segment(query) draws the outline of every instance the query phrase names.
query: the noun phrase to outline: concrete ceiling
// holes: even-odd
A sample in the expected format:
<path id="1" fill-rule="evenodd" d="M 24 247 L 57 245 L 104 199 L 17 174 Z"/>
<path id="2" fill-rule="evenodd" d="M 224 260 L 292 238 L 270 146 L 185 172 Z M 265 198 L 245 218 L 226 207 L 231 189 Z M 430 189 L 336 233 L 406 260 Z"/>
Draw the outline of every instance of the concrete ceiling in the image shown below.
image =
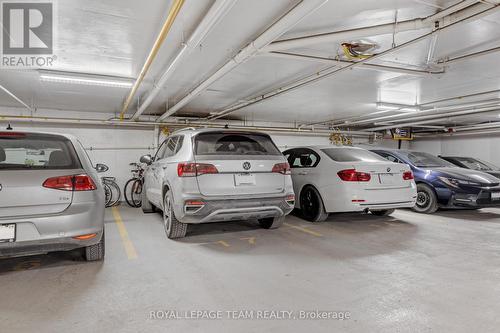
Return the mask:
<path id="1" fill-rule="evenodd" d="M 375 103 L 422 104 L 465 95 L 500 89 L 500 53 L 492 53 L 446 66 L 444 74 L 421 75 L 355 68 L 235 111 L 227 117 L 250 121 L 306 123 L 361 117 L 378 111 Z M 139 73 L 173 1 L 150 0 L 141 2 L 130 0 L 74 0 L 58 2 L 57 44 L 55 51 L 58 60 L 50 70 L 108 75 L 134 79 Z M 203 42 L 184 59 L 144 114 L 160 115 L 181 99 L 297 4 L 300 0 L 238 0 L 229 12 L 213 28 Z M 252 58 L 221 78 L 182 108 L 176 115 L 204 116 L 250 98 L 272 91 L 330 66 L 327 62 L 277 57 L 264 54 Z M 398 21 L 427 17 L 461 1 L 444 1 L 388 0 L 370 1 L 330 0 L 320 9 L 310 14 L 282 36 L 282 40 L 313 34 L 371 26 L 394 22 L 396 12 Z M 62 117 L 65 110 L 114 113 L 118 114 L 129 89 L 90 86 L 40 81 L 38 70 L 14 70 L 0 69 L 0 84 L 34 108 L 60 110 Z M 442 32 L 437 35 L 431 61 L 427 61 L 432 39 L 428 38 L 375 60 L 372 64 L 427 70 L 439 59 L 450 58 L 500 46 L 500 16 L 498 12 Z M 213 0 L 187 0 L 128 112 L 132 114 L 179 49 L 188 38 L 213 4 Z M 375 54 L 432 31 L 430 28 L 395 34 L 367 36 L 361 40 L 376 45 Z M 292 53 L 333 59 L 341 53 L 340 44 L 347 40 L 333 40 L 327 43 L 287 50 Z M 436 121 L 437 125 L 469 124 L 498 120 L 499 110 L 486 113 Z M 0 90 L 0 106 L 15 107 L 20 104 Z M 500 98 L 500 93 L 493 93 L 473 100 Z"/>

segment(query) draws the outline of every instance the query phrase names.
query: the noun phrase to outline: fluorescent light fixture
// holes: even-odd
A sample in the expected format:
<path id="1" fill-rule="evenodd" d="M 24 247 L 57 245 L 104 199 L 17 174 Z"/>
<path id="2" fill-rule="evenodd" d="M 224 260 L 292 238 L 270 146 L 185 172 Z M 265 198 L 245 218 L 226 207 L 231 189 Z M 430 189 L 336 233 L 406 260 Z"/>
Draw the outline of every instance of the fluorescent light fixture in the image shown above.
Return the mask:
<path id="1" fill-rule="evenodd" d="M 377 109 L 381 111 L 388 111 L 409 112 L 417 112 L 421 110 L 420 106 L 416 105 L 408 105 L 402 104 L 388 103 L 378 102 L 377 105 Z"/>
<path id="2" fill-rule="evenodd" d="M 44 71 L 40 71 L 40 80 L 46 82 L 52 82 L 74 84 L 93 86 L 100 86 L 120 88 L 131 88 L 133 84 L 133 79 L 109 76 L 78 73 L 58 72 Z"/>

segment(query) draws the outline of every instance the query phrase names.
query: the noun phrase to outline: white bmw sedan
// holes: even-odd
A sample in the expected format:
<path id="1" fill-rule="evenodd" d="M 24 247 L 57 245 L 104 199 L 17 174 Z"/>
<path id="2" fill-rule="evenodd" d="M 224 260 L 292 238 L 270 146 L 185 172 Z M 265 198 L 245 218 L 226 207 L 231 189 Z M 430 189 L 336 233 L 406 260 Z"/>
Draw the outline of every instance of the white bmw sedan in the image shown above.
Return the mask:
<path id="1" fill-rule="evenodd" d="M 417 195 L 416 186 L 412 172 L 408 165 L 390 162 L 371 152 L 362 148 L 330 146 L 314 146 L 310 147 L 303 147 L 286 150 L 284 154 L 291 167 L 294 190 L 298 198 L 295 207 L 301 210 L 303 218 L 313 222 L 323 221 L 328 217 L 328 213 L 343 212 L 370 212 L 375 215 L 389 215 L 397 208 L 412 208 L 415 204 Z"/>

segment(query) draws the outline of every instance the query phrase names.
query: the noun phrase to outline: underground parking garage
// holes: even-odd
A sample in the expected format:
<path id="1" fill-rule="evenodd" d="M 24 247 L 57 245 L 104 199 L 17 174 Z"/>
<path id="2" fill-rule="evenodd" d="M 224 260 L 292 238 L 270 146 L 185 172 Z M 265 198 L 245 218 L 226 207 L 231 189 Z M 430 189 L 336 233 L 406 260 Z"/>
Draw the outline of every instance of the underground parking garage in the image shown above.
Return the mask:
<path id="1" fill-rule="evenodd" d="M 16 1 L 0 0 L 2 28 L 0 79 L 0 318 L 1 332 L 186 332 L 242 331 L 387 332 L 425 331 L 442 332 L 497 331 L 500 212 L 500 59 L 500 3 L 496 0 L 386 0 L 376 1 L 316 0 L 230 0 L 68 1 L 46 0 Z"/>

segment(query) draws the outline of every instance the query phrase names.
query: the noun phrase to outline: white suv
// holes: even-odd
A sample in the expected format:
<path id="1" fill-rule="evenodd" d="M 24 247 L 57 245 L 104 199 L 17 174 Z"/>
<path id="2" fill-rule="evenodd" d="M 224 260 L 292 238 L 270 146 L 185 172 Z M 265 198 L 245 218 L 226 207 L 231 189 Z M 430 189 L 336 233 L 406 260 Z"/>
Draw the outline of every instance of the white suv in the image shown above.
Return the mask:
<path id="1" fill-rule="evenodd" d="M 155 156 L 146 155 L 141 158 L 141 162 L 148 164 L 144 177 L 144 185 L 142 193 L 142 208 L 144 212 L 152 212 L 157 208 L 162 209 L 165 229 L 168 238 L 180 238 L 186 236 L 187 224 L 256 219 L 263 228 L 271 229 L 278 228 L 283 222 L 286 215 L 294 208 L 295 200 L 289 166 L 284 157 L 267 134 L 245 131 L 204 129 L 185 129 L 174 133 L 165 140 L 159 148 Z"/>

